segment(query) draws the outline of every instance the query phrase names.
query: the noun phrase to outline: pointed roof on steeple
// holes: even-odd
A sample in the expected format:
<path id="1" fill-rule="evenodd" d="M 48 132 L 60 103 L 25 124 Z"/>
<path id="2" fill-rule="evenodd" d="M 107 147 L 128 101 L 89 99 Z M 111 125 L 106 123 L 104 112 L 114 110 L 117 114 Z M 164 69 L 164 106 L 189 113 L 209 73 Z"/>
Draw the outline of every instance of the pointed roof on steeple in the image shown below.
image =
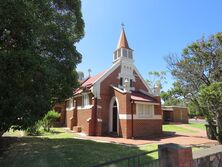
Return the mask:
<path id="1" fill-rule="evenodd" d="M 124 27 L 123 26 L 125 25 L 122 24 L 122 29 L 119 40 L 118 44 L 117 49 L 121 48 L 125 48 L 130 49 L 128 43 L 125 33 Z"/>

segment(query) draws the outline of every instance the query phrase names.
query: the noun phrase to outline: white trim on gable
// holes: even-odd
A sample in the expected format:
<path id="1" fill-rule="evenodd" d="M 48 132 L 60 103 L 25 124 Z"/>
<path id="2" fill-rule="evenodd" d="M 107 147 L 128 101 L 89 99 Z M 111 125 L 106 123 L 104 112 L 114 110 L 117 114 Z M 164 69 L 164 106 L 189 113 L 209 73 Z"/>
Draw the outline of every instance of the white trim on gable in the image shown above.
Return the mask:
<path id="1" fill-rule="evenodd" d="M 137 74 L 145 86 L 149 92 L 147 93 L 149 93 L 153 96 L 155 96 L 153 92 L 147 84 L 139 72 L 135 65 L 134 64 L 134 69 Z"/>
<path id="2" fill-rule="evenodd" d="M 124 90 L 122 90 L 112 85 L 110 85 L 111 87 L 119 92 L 125 94 L 123 93 L 128 93 Z"/>
<path id="3" fill-rule="evenodd" d="M 111 68 L 110 68 L 99 78 L 95 81 L 91 89 L 91 90 L 95 97 L 98 97 L 96 98 L 101 99 L 100 92 L 100 86 L 101 82 L 115 70 L 119 67 L 120 63 L 120 61 L 117 61 L 116 63 L 111 66 Z"/>
<path id="4" fill-rule="evenodd" d="M 94 82 L 92 87 L 90 89 L 92 93 L 93 93 L 96 98 L 101 99 L 100 92 L 101 82 L 106 78 L 115 70 L 122 64 L 121 58 L 120 60 L 116 61 L 105 73 Z M 132 64 L 132 69 L 135 70 L 136 73 L 149 92 L 145 92 L 151 96 L 155 96 L 153 92 L 149 87 L 139 72 L 135 65 L 131 62 L 132 63 L 131 66 Z M 133 80 L 134 82 L 135 78 L 133 75 Z M 118 79 L 120 76 L 120 74 L 118 74 Z M 131 90 L 134 90 L 135 88 L 134 89 L 132 88 Z"/>

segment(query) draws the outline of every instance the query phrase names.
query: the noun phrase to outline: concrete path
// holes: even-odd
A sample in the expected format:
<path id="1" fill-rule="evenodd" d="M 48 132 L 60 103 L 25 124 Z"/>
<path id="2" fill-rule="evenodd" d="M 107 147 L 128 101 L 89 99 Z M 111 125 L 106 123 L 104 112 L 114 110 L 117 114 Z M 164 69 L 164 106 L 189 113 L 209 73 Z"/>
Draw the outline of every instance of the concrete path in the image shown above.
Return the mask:
<path id="1" fill-rule="evenodd" d="M 197 137 L 185 136 L 179 135 L 176 135 L 172 136 L 162 136 L 161 138 L 151 139 L 128 139 L 113 137 L 107 137 L 89 136 L 85 136 L 75 137 L 81 139 L 97 141 L 102 142 L 112 143 L 128 145 L 134 145 L 136 146 L 148 144 L 155 144 L 170 143 L 174 143 L 184 145 L 195 145 L 212 144 L 216 144 L 217 142 L 213 140 L 210 140 L 206 138 Z"/>
<path id="2" fill-rule="evenodd" d="M 207 144 L 212 145 L 217 144 L 217 141 L 213 140 L 210 140 L 206 138 L 206 132 L 203 130 L 196 128 L 190 127 L 189 125 L 183 124 L 177 124 L 179 125 L 175 125 L 185 128 L 190 129 L 197 132 L 198 133 L 172 133 L 166 132 L 160 137 L 152 139 L 146 138 L 148 139 L 127 139 L 118 137 L 114 137 L 104 136 L 105 137 L 97 136 L 87 136 L 79 134 L 78 135 L 76 138 L 88 140 L 92 140 L 102 142 L 112 143 L 128 145 L 132 145 L 136 146 L 148 144 L 153 144 L 170 143 L 174 143 L 184 145 L 202 145 Z"/>

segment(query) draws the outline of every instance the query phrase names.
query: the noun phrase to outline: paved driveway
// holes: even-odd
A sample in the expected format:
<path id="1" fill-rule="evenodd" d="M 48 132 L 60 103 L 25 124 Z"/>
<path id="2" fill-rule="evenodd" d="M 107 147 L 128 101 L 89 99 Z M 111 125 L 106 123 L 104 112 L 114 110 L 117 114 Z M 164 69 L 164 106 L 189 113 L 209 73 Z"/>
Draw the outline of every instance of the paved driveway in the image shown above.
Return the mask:
<path id="1" fill-rule="evenodd" d="M 189 123 L 201 123 L 206 124 L 207 123 L 205 119 L 189 119 Z"/>
<path id="2" fill-rule="evenodd" d="M 92 140 L 102 142 L 113 143 L 129 145 L 135 145 L 135 146 L 147 144 L 155 144 L 170 143 L 174 143 L 184 145 L 196 145 L 211 144 L 215 144 L 218 142 L 214 140 L 210 140 L 206 138 L 206 134 L 205 130 L 203 130 L 191 127 L 185 124 L 180 124 L 175 126 L 180 126 L 185 127 L 198 132 L 196 133 L 174 133 L 164 132 L 164 134 L 160 137 L 159 137 L 152 139 L 147 138 L 143 139 L 128 139 L 117 137 L 112 137 L 104 136 L 106 137 L 94 136 L 88 136 L 80 135 L 77 138 L 88 140 Z"/>

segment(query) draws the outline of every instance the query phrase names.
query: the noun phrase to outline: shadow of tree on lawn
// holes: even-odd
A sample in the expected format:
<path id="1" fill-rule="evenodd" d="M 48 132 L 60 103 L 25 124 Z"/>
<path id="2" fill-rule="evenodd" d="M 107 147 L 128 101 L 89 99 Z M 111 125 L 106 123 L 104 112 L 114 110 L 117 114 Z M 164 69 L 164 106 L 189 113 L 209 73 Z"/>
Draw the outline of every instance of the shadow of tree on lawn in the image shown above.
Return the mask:
<path id="1" fill-rule="evenodd" d="M 75 167 L 88 166 L 114 160 L 121 158 L 143 153 L 146 152 L 141 150 L 137 147 L 129 147 L 127 146 L 114 144 L 97 142 L 88 140 L 83 140 L 71 138 L 52 139 L 40 137 L 2 137 L 0 140 L 0 166 L 2 167 L 6 166 L 27 167 L 39 167 L 43 166 L 52 167 L 61 167 L 59 166 L 68 167 Z M 145 158 L 143 157 L 142 161 L 149 161 L 154 158 L 150 156 L 146 156 Z M 124 162 L 123 164 L 113 165 L 116 166 L 124 166 L 127 164 Z"/>

